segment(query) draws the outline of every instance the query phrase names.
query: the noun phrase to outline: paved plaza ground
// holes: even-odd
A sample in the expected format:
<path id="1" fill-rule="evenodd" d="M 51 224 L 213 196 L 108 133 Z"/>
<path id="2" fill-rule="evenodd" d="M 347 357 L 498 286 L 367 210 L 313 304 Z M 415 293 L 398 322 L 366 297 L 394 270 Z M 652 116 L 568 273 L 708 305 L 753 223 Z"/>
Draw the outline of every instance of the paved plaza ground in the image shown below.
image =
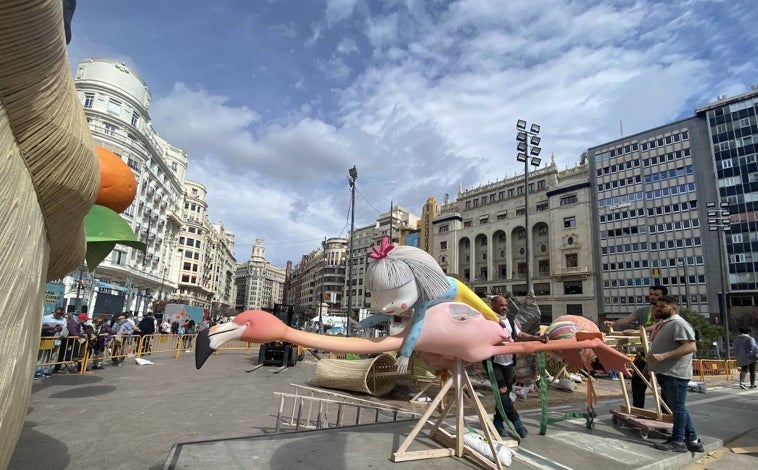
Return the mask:
<path id="1" fill-rule="evenodd" d="M 228 352 L 211 357 L 201 371 L 195 370 L 193 353 L 183 352 L 179 360 L 167 355 L 150 358 L 155 364 L 140 366 L 130 360 L 122 367 L 110 367 L 84 375 L 64 374 L 35 382 L 24 429 L 10 464 L 10 469 L 88 469 L 93 468 L 124 469 L 209 468 L 195 459 L 197 467 L 180 457 L 192 455 L 205 442 L 202 454 L 223 463 L 214 468 L 282 468 L 283 456 L 308 463 L 310 468 L 382 468 L 410 469 L 421 468 L 475 468 L 470 463 L 454 458 L 394 464 L 388 460 L 392 452 L 413 424 L 380 425 L 384 428 L 329 431 L 332 437 L 321 435 L 327 430 L 286 435 L 274 435 L 279 399 L 273 392 L 292 392 L 291 384 L 308 384 L 315 372 L 316 360 L 310 355 L 295 367 L 275 375 L 269 367 L 248 373 L 257 357 Z M 538 398 L 535 394 L 517 404 L 533 434 L 522 442 L 523 455 L 547 455 L 569 468 L 582 468 L 593 456 L 591 446 L 611 447 L 616 454 L 616 468 L 682 468 L 694 462 L 687 453 L 684 460 L 670 460 L 684 455 L 659 455 L 650 449 L 650 443 L 601 423 L 591 437 L 580 419 L 552 425 L 546 437 L 538 435 Z M 574 394 L 550 389 L 550 407 L 562 412 L 583 408 L 584 393 L 580 387 Z M 408 384 L 402 384 L 393 395 L 378 401 L 420 411 L 424 410 L 424 404 L 409 404 L 407 394 L 417 391 Z M 625 462 L 619 446 L 631 452 L 640 452 L 657 463 L 654 467 Z M 601 379 L 597 387 L 601 400 L 620 395 L 619 383 Z M 231 443 L 236 443 L 240 467 L 235 467 L 226 460 Z M 709 468 L 735 468 L 720 466 L 730 455 L 711 461 Z M 519 460 L 510 468 L 542 468 Z M 722 442 L 708 438 L 709 450 L 716 450 Z M 325 449 L 323 439 L 345 444 Z M 491 400 L 484 389 L 484 406 L 492 408 Z M 277 460 L 266 461 L 265 454 Z M 602 419 L 609 421 L 606 411 Z M 208 446 L 208 441 L 220 443 Z"/>

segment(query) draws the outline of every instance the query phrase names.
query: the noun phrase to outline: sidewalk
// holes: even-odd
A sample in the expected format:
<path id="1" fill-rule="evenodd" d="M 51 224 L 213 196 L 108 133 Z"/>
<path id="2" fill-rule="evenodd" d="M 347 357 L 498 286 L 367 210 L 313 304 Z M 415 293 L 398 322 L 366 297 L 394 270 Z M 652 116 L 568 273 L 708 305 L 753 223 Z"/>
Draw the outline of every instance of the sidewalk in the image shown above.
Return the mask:
<path id="1" fill-rule="evenodd" d="M 305 384 L 314 376 L 316 360 L 310 355 L 295 367 L 274 375 L 269 367 L 246 373 L 254 365 L 257 355 L 244 356 L 234 351 L 212 356 L 201 371 L 195 370 L 193 353 L 183 353 L 179 360 L 169 356 L 150 357 L 154 365 L 137 366 L 131 358 L 124 367 L 111 367 L 84 375 L 59 375 L 35 382 L 24 428 L 10 464 L 11 469 L 64 469 L 107 468 L 112 469 L 215 468 L 220 470 L 239 468 L 290 468 L 284 462 L 293 462 L 313 468 L 476 468 L 467 461 L 452 457 L 394 464 L 389 459 L 414 422 L 386 424 L 367 427 L 273 435 L 279 403 L 274 391 L 291 391 L 290 383 Z M 670 454 L 652 449 L 649 441 L 642 441 L 635 434 L 612 425 L 608 413 L 599 413 L 595 430 L 586 430 L 583 418 L 550 425 L 546 436 L 538 435 L 538 411 L 520 402 L 519 406 L 532 433 L 523 443 L 511 468 L 585 468 L 589 465 L 605 468 L 633 469 L 637 468 L 666 469 L 683 468 L 694 461 L 691 454 Z M 718 449 L 722 442 L 703 436 L 709 451 Z"/>

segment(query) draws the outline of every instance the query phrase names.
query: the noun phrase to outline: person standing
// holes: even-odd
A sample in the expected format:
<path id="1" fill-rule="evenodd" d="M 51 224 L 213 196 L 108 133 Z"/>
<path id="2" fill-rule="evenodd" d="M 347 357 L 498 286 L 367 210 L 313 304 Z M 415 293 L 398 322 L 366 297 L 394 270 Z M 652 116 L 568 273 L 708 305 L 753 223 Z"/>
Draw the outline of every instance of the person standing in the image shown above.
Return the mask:
<path id="1" fill-rule="evenodd" d="M 750 328 L 740 326 L 739 331 L 740 333 L 735 339 L 733 343 L 733 350 L 735 357 L 737 366 L 740 367 L 739 386 L 743 389 L 749 389 L 745 382 L 746 375 L 749 371 L 750 389 L 756 389 L 755 378 L 756 359 L 758 358 L 758 346 L 755 339 L 750 334 Z"/>
<path id="2" fill-rule="evenodd" d="M 694 329 L 685 319 L 678 315 L 679 306 L 675 297 L 666 295 L 657 300 L 655 312 L 659 323 L 655 325 L 651 335 L 652 339 L 647 359 L 647 369 L 655 372 L 663 400 L 673 413 L 673 427 L 671 435 L 666 441 L 652 445 L 657 449 L 672 452 L 705 452 L 702 442 L 698 437 L 686 407 L 686 400 L 688 392 L 688 385 L 692 377 L 692 360 L 697 348 Z"/>
<path id="3" fill-rule="evenodd" d="M 106 344 L 113 333 L 109 326 L 105 323 L 105 319 L 101 316 L 94 317 L 93 333 L 95 338 L 91 343 L 93 354 L 93 360 L 94 362 L 93 369 L 103 369 L 103 358 L 106 347 Z"/>
<path id="4" fill-rule="evenodd" d="M 171 326 L 166 317 L 165 319 L 165 314 L 164 312 L 164 317 L 160 325 L 160 333 L 163 334 L 170 334 L 171 332 Z"/>
<path id="5" fill-rule="evenodd" d="M 132 324 L 128 321 L 126 313 L 120 313 L 118 316 L 116 321 L 111 328 L 114 334 L 112 355 L 111 360 L 114 365 L 120 366 L 124 359 L 125 359 L 126 353 L 124 349 L 125 342 L 133 333 L 133 329 Z"/>
<path id="6" fill-rule="evenodd" d="M 636 322 L 639 326 L 644 326 L 648 334 L 652 331 L 654 326 L 657 321 L 654 314 L 654 309 L 658 299 L 663 296 L 668 294 L 668 290 L 665 286 L 656 285 L 649 287 L 648 297 L 649 305 L 637 308 L 633 313 L 625 317 L 611 321 L 605 321 L 604 325 L 611 328 L 620 328 L 627 327 Z M 644 378 L 635 372 L 632 376 L 631 380 L 632 396 L 632 407 L 644 409 L 645 405 L 645 395 L 647 387 Z M 639 371 L 643 370 L 646 364 L 645 353 L 640 349 L 637 353 L 633 362 Z M 621 333 L 628 336 L 640 334 L 638 330 L 625 330 Z"/>
<path id="7" fill-rule="evenodd" d="M 45 365 L 38 365 L 35 370 L 34 379 L 38 379 L 44 375 L 46 377 L 51 377 L 52 369 L 50 362 L 57 361 L 61 340 L 59 339 L 63 331 L 66 329 L 67 323 L 65 319 L 65 310 L 61 307 L 57 307 L 52 313 L 43 317 L 41 335 L 43 337 L 54 337 L 52 349 L 41 349 L 38 354 L 37 363 Z"/>
<path id="8" fill-rule="evenodd" d="M 155 319 L 152 312 L 148 311 L 146 315 L 142 318 L 137 327 L 138 330 L 141 337 L 141 354 L 150 353 L 150 344 L 152 337 L 155 333 Z"/>
<path id="9" fill-rule="evenodd" d="M 503 410 L 506 416 L 502 416 L 500 411 L 497 407 L 493 421 L 494 426 L 500 435 L 505 435 L 504 421 L 505 417 L 512 423 L 517 434 L 523 439 L 528 435 L 528 431 L 521 421 L 519 415 L 514 406 L 510 396 L 515 379 L 514 369 L 515 365 L 515 355 L 509 354 L 507 355 L 499 355 L 491 357 L 493 375 L 498 387 Z M 497 295 L 491 299 L 491 306 L 495 313 L 501 317 L 500 326 L 516 341 L 536 341 L 547 342 L 547 338 L 532 335 L 520 330 L 515 321 L 514 317 L 508 315 L 508 301 L 505 297 Z M 486 371 L 487 365 L 485 360 L 483 362 Z"/>

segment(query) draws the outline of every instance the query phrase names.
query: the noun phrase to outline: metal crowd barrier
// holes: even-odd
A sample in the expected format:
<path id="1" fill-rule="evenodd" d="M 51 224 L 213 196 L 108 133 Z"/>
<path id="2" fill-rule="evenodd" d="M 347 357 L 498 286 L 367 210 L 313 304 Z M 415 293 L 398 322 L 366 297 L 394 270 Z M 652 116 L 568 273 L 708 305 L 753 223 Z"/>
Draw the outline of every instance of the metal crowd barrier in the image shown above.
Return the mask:
<path id="1" fill-rule="evenodd" d="M 717 360 L 697 359 L 692 361 L 693 369 L 693 376 L 698 375 L 701 381 L 705 381 L 705 376 L 725 376 L 727 381 L 731 381 L 734 377 L 735 369 L 736 365 L 734 360 Z"/>

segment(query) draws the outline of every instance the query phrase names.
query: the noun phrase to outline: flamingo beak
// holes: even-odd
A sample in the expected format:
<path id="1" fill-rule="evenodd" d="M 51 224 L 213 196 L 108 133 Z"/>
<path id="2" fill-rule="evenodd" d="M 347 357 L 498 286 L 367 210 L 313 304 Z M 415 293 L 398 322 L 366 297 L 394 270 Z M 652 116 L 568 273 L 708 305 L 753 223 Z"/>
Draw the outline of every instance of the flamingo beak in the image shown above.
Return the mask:
<path id="1" fill-rule="evenodd" d="M 200 369 L 210 356 L 223 344 L 229 341 L 240 339 L 245 329 L 244 325 L 240 325 L 234 322 L 229 322 L 222 324 L 213 326 L 200 332 L 196 338 L 195 357 L 196 369 Z"/>

